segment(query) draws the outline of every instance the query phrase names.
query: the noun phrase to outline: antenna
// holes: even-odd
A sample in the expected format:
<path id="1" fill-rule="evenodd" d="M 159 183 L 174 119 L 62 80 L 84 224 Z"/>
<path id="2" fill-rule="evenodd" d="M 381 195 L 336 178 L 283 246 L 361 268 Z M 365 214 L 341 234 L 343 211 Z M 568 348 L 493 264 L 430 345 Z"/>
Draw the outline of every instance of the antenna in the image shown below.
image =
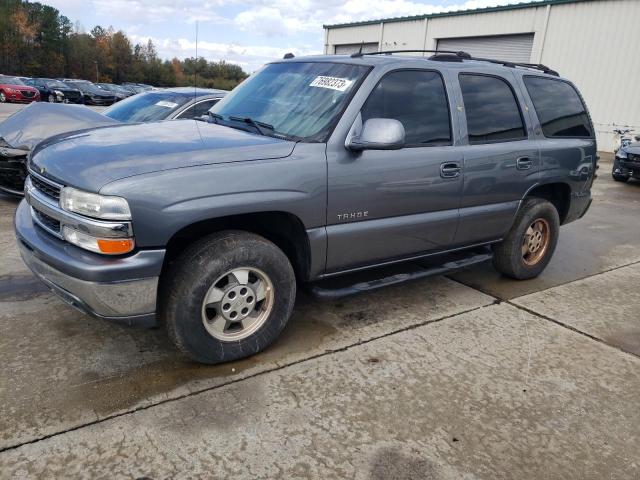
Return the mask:
<path id="1" fill-rule="evenodd" d="M 198 32 L 199 22 L 200 21 L 196 20 L 196 24 L 195 47 L 195 55 L 194 78 L 194 103 L 197 99 L 197 87 L 198 53 Z"/>

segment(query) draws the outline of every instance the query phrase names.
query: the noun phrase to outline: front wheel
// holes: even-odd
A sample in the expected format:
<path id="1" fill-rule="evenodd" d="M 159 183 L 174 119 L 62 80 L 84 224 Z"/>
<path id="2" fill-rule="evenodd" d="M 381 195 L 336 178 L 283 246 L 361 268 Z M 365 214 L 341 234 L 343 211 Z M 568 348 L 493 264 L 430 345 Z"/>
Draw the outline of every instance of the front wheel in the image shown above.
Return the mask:
<path id="1" fill-rule="evenodd" d="M 5 93 L 2 91 L 0 91 L 0 103 L 5 103 L 7 102 L 7 98 Z"/>
<path id="2" fill-rule="evenodd" d="M 49 94 L 48 97 L 48 102 L 51 103 L 55 103 L 56 101 L 56 99 L 54 95 L 53 94 Z"/>
<path id="3" fill-rule="evenodd" d="M 494 247 L 494 267 L 500 272 L 512 278 L 521 280 L 537 277 L 546 267 L 555 251 L 559 234 L 559 216 L 557 210 L 549 201 L 539 198 L 532 197 L 524 200 L 511 229 L 503 241 Z"/>
<path id="4" fill-rule="evenodd" d="M 225 231 L 202 239 L 186 249 L 163 275 L 160 318 L 165 323 L 170 337 L 179 350 L 195 361 L 211 364 L 236 360 L 258 353 L 272 343 L 284 328 L 292 312 L 296 293 L 296 283 L 293 269 L 287 257 L 276 245 L 257 235 L 238 231 Z"/>

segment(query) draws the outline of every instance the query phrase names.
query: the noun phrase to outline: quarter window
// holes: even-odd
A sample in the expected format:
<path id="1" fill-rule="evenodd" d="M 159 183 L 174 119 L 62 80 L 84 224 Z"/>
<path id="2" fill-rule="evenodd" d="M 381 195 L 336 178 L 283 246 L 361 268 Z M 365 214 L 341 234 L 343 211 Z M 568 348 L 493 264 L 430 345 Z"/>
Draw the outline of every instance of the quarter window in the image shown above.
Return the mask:
<path id="1" fill-rule="evenodd" d="M 520 109 L 513 91 L 507 82 L 500 78 L 482 75 L 466 74 L 461 74 L 459 78 L 466 115 L 469 143 L 476 144 L 526 139 L 526 133 Z"/>
<path id="2" fill-rule="evenodd" d="M 561 80 L 555 80 L 539 77 L 528 76 L 523 79 L 532 101 L 545 137 L 593 137 L 591 123 L 584 105 L 573 86 Z"/>
<path id="3" fill-rule="evenodd" d="M 363 122 L 372 118 L 389 118 L 398 120 L 403 124 L 405 131 L 405 142 L 406 146 L 451 145 L 450 114 L 444 84 L 441 76 L 437 72 L 405 70 L 392 72 L 386 75 L 376 86 L 367 101 L 361 112 Z"/>

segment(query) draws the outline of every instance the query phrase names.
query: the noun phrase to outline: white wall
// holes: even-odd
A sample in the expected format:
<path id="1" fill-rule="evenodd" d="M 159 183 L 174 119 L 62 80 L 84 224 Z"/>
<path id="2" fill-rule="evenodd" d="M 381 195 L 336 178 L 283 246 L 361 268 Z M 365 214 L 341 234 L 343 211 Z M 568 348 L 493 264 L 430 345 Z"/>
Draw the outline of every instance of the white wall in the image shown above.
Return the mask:
<path id="1" fill-rule="evenodd" d="M 327 29 L 325 53 L 333 53 L 335 44 L 367 42 L 380 42 L 380 50 L 435 49 L 439 38 L 465 37 L 525 33 L 534 33 L 531 63 L 542 63 L 554 69 L 577 85 L 584 96 L 593 118 L 600 150 L 611 151 L 614 125 L 629 125 L 640 134 L 640 29 L 640 0 L 597 0 L 577 3 L 533 7 L 486 13 L 469 14 L 408 21 L 379 23 L 368 25 Z"/>

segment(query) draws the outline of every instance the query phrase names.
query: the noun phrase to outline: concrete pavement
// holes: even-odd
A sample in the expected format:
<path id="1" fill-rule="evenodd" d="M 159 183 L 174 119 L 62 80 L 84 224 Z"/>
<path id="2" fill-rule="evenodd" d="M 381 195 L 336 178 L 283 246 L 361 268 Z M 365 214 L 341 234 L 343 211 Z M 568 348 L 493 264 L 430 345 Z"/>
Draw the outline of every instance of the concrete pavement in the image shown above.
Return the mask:
<path id="1" fill-rule="evenodd" d="M 610 180 L 610 164 L 603 163 L 594 191 L 594 205 L 583 220 L 562 228 L 558 251 L 542 277 L 523 283 L 499 277 L 489 265 L 333 302 L 320 302 L 301 293 L 292 320 L 280 340 L 266 352 L 244 361 L 213 367 L 192 364 L 174 350 L 163 331 L 129 329 L 83 316 L 59 301 L 36 281 L 19 259 L 11 224 L 17 202 L 0 197 L 0 431 L 0 478 L 288 478 L 437 479 L 640 478 L 640 414 L 637 407 L 640 390 L 640 227 L 637 214 L 640 203 L 640 181 L 621 185 Z"/>

